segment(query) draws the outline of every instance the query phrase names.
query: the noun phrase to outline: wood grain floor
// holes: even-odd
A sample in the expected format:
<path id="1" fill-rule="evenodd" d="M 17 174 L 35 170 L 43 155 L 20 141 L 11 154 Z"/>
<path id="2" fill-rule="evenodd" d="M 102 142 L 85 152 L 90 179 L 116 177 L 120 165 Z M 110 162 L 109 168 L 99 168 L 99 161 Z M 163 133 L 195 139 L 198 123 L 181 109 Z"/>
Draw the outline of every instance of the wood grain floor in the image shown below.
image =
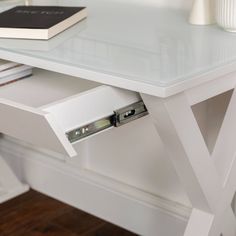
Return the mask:
<path id="1" fill-rule="evenodd" d="M 88 214 L 48 197 L 32 190 L 27 193 L 19 197 L 0 205 L 0 236 L 134 236 L 136 235 Z"/>

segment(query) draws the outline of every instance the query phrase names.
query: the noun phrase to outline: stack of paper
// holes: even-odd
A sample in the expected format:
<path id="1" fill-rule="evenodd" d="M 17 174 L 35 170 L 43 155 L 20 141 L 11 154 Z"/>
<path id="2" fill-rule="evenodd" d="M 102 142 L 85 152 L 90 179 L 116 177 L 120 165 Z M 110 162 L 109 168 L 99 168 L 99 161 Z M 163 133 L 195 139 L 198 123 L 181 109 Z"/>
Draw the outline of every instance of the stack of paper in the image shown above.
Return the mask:
<path id="1" fill-rule="evenodd" d="M 31 74 L 32 76 L 32 67 L 28 66 L 13 62 L 11 62 L 3 60 L 0 59 L 0 86 L 2 86 L 19 80 L 30 76 Z"/>

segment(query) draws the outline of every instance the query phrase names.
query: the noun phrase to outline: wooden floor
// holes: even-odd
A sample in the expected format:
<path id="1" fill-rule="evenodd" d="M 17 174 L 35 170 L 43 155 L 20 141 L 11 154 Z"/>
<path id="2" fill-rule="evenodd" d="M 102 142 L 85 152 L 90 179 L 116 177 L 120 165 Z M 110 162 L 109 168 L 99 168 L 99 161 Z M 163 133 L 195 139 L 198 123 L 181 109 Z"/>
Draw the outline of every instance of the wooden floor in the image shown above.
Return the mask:
<path id="1" fill-rule="evenodd" d="M 135 236 L 135 234 L 129 232 L 104 221 L 53 199 L 43 195 L 34 191 L 29 191 L 29 192 L 19 197 L 0 205 L 0 236 Z"/>

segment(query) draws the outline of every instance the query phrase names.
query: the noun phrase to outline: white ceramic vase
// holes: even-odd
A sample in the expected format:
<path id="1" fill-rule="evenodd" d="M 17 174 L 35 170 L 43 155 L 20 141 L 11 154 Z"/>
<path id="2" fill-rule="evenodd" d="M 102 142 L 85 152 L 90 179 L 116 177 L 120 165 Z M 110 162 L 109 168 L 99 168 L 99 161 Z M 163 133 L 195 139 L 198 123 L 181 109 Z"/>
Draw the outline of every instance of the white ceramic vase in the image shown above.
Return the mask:
<path id="1" fill-rule="evenodd" d="M 190 23 L 196 25 L 206 25 L 210 24 L 215 23 L 215 0 L 194 0 L 193 4 L 192 9 L 189 20 Z"/>
<path id="2" fill-rule="evenodd" d="M 226 30 L 226 31 L 235 32 L 236 32 L 236 0 L 216 0 L 216 20 L 219 26 Z"/>

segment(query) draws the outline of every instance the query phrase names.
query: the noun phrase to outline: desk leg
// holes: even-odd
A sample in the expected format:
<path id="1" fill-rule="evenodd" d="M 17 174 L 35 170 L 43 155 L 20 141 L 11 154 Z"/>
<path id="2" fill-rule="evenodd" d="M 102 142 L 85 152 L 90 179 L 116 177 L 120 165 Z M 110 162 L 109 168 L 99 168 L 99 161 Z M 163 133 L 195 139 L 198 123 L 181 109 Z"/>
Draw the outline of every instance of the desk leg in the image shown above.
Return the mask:
<path id="1" fill-rule="evenodd" d="M 142 97 L 148 109 L 153 121 L 155 127 L 160 136 L 179 177 L 192 204 L 193 209 L 186 229 L 185 236 L 236 236 L 236 219 L 231 207 L 231 202 L 236 189 L 236 163 L 234 154 L 236 153 L 236 145 L 231 141 L 233 146 L 230 158 L 226 158 L 227 162 L 231 158 L 231 164 L 227 166 L 228 170 L 226 179 L 223 182 L 215 163 L 215 160 L 209 152 L 204 140 L 185 93 L 181 93 L 171 97 L 163 99 L 143 94 Z M 228 108 L 227 112 L 230 116 L 234 115 L 234 124 L 236 119 L 236 93 L 234 93 L 231 99 L 231 103 Z M 223 124 L 227 129 L 231 125 L 226 122 L 233 122 L 233 119 L 227 119 L 227 114 Z M 235 133 L 231 128 L 230 133 Z M 221 148 L 226 149 L 226 144 Z M 227 138 L 233 139 L 232 135 Z M 215 148 L 222 144 L 218 143 Z M 224 153 L 230 154 L 227 150 Z M 222 160 L 222 155 L 219 156 Z M 221 136 L 221 131 L 219 137 Z"/>
<path id="2" fill-rule="evenodd" d="M 2 203 L 15 197 L 19 195 L 24 193 L 29 190 L 29 186 L 21 183 L 10 168 L 7 164 L 5 160 L 0 156 L 0 203 Z"/>

